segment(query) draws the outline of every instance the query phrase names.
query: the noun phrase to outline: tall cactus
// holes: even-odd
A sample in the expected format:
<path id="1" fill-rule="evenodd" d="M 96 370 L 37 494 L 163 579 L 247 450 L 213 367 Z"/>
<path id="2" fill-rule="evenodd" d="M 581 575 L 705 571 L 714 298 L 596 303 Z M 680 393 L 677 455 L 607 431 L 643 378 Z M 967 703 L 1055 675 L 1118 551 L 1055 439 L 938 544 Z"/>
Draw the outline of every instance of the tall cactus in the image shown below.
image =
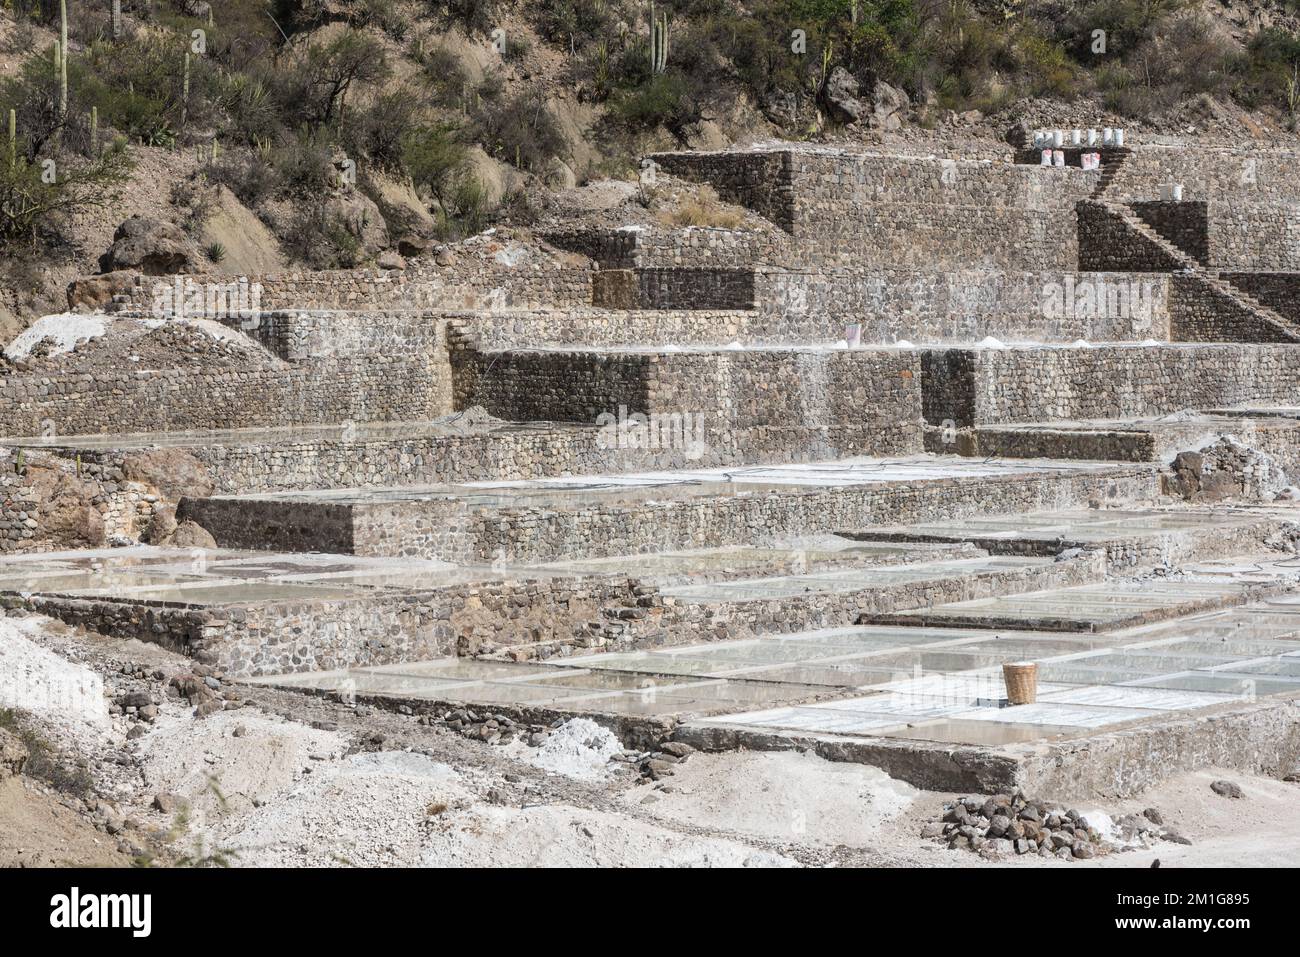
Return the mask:
<path id="1" fill-rule="evenodd" d="M 652 0 L 650 7 L 650 63 L 652 76 L 664 73 L 668 57 L 668 17 L 666 13 L 660 18 L 656 18 L 655 5 Z"/>
<path id="2" fill-rule="evenodd" d="M 187 50 L 184 57 L 183 74 L 182 105 L 181 120 L 182 128 L 186 125 L 188 114 L 188 104 L 190 93 L 191 65 L 191 59 L 190 54 Z"/>
<path id="3" fill-rule="evenodd" d="M 8 113 L 8 156 L 11 169 L 16 165 L 17 159 L 17 142 L 16 135 L 17 125 L 16 110 L 11 108 Z"/>
<path id="4" fill-rule="evenodd" d="M 60 123 L 66 122 L 68 107 L 68 76 L 67 63 L 69 52 L 67 8 L 67 0 L 60 0 L 60 48 L 59 67 L 60 71 L 59 80 L 59 115 Z"/>

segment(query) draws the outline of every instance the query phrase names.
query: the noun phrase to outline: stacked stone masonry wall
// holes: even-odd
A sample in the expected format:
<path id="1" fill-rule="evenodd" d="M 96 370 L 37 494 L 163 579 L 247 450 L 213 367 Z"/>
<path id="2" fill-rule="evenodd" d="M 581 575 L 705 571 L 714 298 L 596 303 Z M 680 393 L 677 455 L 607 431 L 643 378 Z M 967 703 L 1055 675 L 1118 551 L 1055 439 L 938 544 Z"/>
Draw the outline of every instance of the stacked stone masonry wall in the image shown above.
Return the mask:
<path id="1" fill-rule="evenodd" d="M 1144 346 L 986 350 L 946 350 L 926 357 L 925 372 L 941 381 L 927 381 L 925 415 L 931 426 L 951 420 L 959 426 L 1089 419 L 1146 418 L 1186 410 L 1293 404 L 1300 385 L 1300 347 L 1238 344 L 1190 346 Z"/>

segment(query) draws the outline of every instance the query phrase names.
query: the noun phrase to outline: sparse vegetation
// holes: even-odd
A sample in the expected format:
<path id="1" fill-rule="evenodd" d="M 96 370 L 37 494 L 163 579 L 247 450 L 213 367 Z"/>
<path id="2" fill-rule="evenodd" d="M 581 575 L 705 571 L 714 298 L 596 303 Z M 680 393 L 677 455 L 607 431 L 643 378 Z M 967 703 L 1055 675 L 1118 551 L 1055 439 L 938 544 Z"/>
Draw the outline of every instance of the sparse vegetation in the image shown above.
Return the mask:
<path id="1" fill-rule="evenodd" d="M 0 86 L 0 122 L 14 108 L 24 163 L 6 169 L 0 240 L 10 245 L 54 232 L 57 208 L 121 168 L 99 154 L 119 136 L 134 145 L 183 150 L 219 141 L 223 152 L 202 162 L 203 177 L 226 186 L 268 223 L 282 230 L 290 218 L 265 209 L 280 200 L 317 204 L 342 187 L 333 165 L 341 156 L 355 164 L 360 188 L 373 192 L 372 176 L 407 179 L 426 200 L 442 236 L 462 235 L 519 206 L 517 195 L 550 179 L 561 160 L 578 176 L 625 172 L 646 148 L 692 145 L 713 124 L 736 136 L 759 110 L 787 136 L 807 136 L 834 122 L 818 95 L 834 68 L 848 70 L 865 93 L 881 80 L 907 93 L 921 123 L 941 122 L 948 111 L 994 111 L 1024 97 L 1093 98 L 1110 111 L 1139 118 L 1170 112 L 1205 94 L 1265 112 L 1294 128 L 1300 115 L 1300 41 L 1285 29 L 1264 29 L 1236 44 L 1189 0 L 1091 0 L 1033 5 L 955 0 L 656 0 L 653 31 L 648 0 L 564 0 L 540 5 L 508 0 L 227 0 L 200 21 L 181 2 L 124 3 L 128 29 L 114 39 L 107 5 L 71 4 L 67 111 L 62 111 L 49 36 L 58 32 L 58 4 L 40 0 L 5 0 L 4 10 L 18 22 L 7 43 L 22 56 L 21 68 Z M 11 197 L 33 194 L 37 159 L 56 159 L 70 176 L 35 202 Z M 206 49 L 186 61 L 191 28 L 205 29 Z M 307 216 L 314 236 L 335 234 L 320 211 Z M 325 259 L 346 262 L 352 254 L 340 235 Z M 485 171 L 469 161 L 477 146 L 501 167 Z M 594 113 L 575 125 L 570 92 Z M 487 200 L 503 193 L 499 211 Z"/>
<path id="2" fill-rule="evenodd" d="M 58 748 L 42 736 L 20 712 L 14 709 L 0 709 L 0 728 L 16 735 L 27 749 L 28 755 L 23 771 L 26 776 L 42 781 L 57 790 L 81 797 L 93 791 L 94 780 L 91 772 L 84 762 L 72 759 L 62 754 Z"/>

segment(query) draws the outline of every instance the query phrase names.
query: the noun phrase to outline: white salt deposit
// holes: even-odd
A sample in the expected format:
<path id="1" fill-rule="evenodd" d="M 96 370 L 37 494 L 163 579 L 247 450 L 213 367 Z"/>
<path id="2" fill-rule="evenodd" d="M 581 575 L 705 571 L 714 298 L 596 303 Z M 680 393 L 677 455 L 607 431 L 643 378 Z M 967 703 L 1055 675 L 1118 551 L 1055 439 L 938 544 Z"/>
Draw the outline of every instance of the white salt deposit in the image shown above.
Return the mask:
<path id="1" fill-rule="evenodd" d="M 999 350 L 1007 348 L 1006 344 L 994 337 L 990 336 L 985 338 L 976 344 L 976 348 L 983 349 Z"/>
<path id="2" fill-rule="evenodd" d="M 910 341 L 904 339 L 902 340 L 898 340 L 895 344 L 896 347 L 902 349 L 909 349 L 914 348 L 914 344 Z"/>
<path id="3" fill-rule="evenodd" d="M 78 346 L 105 334 L 106 329 L 105 316 L 64 313 L 44 316 L 18 336 L 5 348 L 4 355 L 11 361 L 21 361 L 27 359 L 42 342 L 49 341 L 49 355 L 60 355 L 74 351 Z"/>
<path id="4" fill-rule="evenodd" d="M 573 718 L 555 729 L 543 745 L 535 750 L 517 741 L 510 746 L 515 755 L 539 768 L 580 780 L 599 780 L 609 776 L 609 759 L 623 751 L 622 745 L 613 733 L 587 718 Z"/>
<path id="5" fill-rule="evenodd" d="M 527 255 L 526 249 L 520 245 L 513 245 L 499 251 L 495 254 L 494 259 L 499 263 L 506 266 L 513 267 L 524 261 Z"/>
<path id="6" fill-rule="evenodd" d="M 242 342 L 246 344 L 248 340 L 239 332 L 221 322 L 208 319 L 189 318 L 178 321 L 204 332 L 217 341 L 228 342 Z"/>
<path id="7" fill-rule="evenodd" d="M 0 707 L 21 709 L 42 716 L 56 718 L 65 723 L 70 719 L 99 730 L 108 730 L 109 719 L 102 678 L 93 670 L 71 662 L 33 642 L 23 634 L 23 630 L 39 627 L 40 618 L 14 620 L 0 618 Z"/>

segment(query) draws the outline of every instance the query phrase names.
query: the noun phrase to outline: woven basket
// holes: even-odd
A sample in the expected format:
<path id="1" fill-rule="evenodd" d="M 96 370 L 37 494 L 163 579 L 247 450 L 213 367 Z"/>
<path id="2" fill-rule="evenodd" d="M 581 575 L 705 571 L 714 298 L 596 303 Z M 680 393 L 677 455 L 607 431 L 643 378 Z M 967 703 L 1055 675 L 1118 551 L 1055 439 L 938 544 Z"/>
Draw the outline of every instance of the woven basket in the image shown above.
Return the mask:
<path id="1" fill-rule="evenodd" d="M 1004 682 L 1006 687 L 1008 700 L 1011 705 L 1018 705 L 1036 702 L 1037 680 L 1037 664 L 1029 661 L 1003 664 Z"/>

